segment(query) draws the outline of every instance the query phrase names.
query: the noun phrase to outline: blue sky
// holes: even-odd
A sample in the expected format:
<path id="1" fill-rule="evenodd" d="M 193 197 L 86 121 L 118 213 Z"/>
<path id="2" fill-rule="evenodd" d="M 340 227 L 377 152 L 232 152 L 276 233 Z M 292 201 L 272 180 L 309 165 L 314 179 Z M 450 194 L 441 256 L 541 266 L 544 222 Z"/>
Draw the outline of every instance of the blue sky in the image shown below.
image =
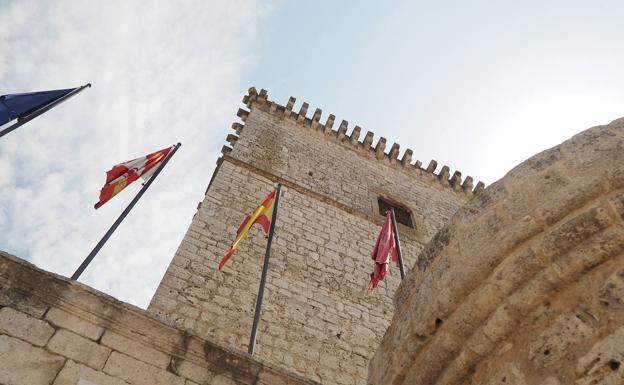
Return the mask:
<path id="1" fill-rule="evenodd" d="M 310 103 L 310 115 L 317 106 L 328 113 L 362 127 L 414 151 L 414 157 L 426 164 L 433 159 L 489 184 L 522 160 L 591 126 L 606 123 L 624 115 L 624 52 L 620 49 L 624 38 L 624 2 L 530 1 L 350 2 L 160 1 L 113 1 L 105 2 L 0 0 L 0 94 L 71 87 L 90 82 L 94 87 L 0 140 L 0 248 L 60 274 L 70 275 L 141 186 L 132 186 L 97 211 L 92 208 L 110 166 L 180 141 L 184 145 L 80 280 L 123 300 L 146 307 L 185 232 L 206 187 L 223 143 L 247 87 L 267 88 L 271 99 L 283 104 L 291 96 Z"/>
<path id="2" fill-rule="evenodd" d="M 606 123 L 624 114 L 624 78 L 621 74 L 624 55 L 618 48 L 624 37 L 621 21 L 624 14 L 624 2 L 541 1 L 474 1 L 390 2 L 288 2 L 276 8 L 267 24 L 262 26 L 262 55 L 249 80 L 266 88 L 275 99 L 285 101 L 291 95 L 320 108 L 374 132 L 413 150 L 414 156 L 426 163 L 432 158 L 489 183 L 499 178 L 517 163 L 589 126 Z"/>

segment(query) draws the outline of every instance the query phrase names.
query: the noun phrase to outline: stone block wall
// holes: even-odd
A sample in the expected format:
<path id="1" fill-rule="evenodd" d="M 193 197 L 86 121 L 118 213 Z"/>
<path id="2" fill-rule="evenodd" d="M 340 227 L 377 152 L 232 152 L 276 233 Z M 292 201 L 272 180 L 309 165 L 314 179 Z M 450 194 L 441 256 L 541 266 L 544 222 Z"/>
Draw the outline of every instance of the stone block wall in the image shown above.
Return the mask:
<path id="1" fill-rule="evenodd" d="M 39 269 L 6 253 L 0 252 L 0 383 L 10 385 L 195 385 L 203 384 L 220 385 L 275 385 L 313 385 L 312 382 L 281 372 L 256 360 L 235 353 L 156 320 L 144 311 L 123 303 L 78 283 Z"/>
<path id="2" fill-rule="evenodd" d="M 159 317 L 241 351 L 246 351 L 267 239 L 258 226 L 254 227 L 223 270 L 217 272 L 217 264 L 233 240 L 239 224 L 279 183 L 283 184 L 273 249 L 256 349 L 256 356 L 304 377 L 327 384 L 362 384 L 366 382 L 368 363 L 393 315 L 392 296 L 399 282 L 398 269 L 394 268 L 373 294 L 367 294 L 365 289 L 372 269 L 370 254 L 384 218 L 378 213 L 377 198 L 382 197 L 410 209 L 416 227 L 398 226 L 408 269 L 426 242 L 482 185 L 473 191 L 471 178 L 449 177 L 448 166 L 435 175 L 435 161 L 427 171 L 418 162 L 411 164 L 411 151 L 398 161 L 398 144 L 386 153 L 382 144 L 372 145 L 372 133 L 359 142 L 359 126 L 348 135 L 345 121 L 337 131 L 332 130 L 333 117 L 322 126 L 318 110 L 312 118 L 305 117 L 306 103 L 298 115 L 292 112 L 293 99 L 284 107 L 267 100 L 265 90 L 257 94 L 253 88 L 244 100 L 250 109 L 238 111 L 246 125 L 233 124 L 239 136 L 229 135 L 228 141 L 236 146 L 225 148 L 217 170 L 185 236 L 148 309 Z"/>
<path id="3" fill-rule="evenodd" d="M 252 165 L 260 173 L 266 173 L 294 184 L 300 189 L 315 194 L 315 198 L 332 200 L 357 214 L 378 219 L 377 197 L 382 197 L 400 204 L 410 209 L 416 225 L 416 232 L 421 240 L 430 238 L 442 227 L 461 204 L 473 196 L 472 177 L 467 177 L 462 185 L 460 172 L 456 171 L 449 180 L 449 166 L 442 167 L 438 174 L 434 174 L 438 162 L 432 160 L 428 169 L 422 169 L 420 160 L 411 165 L 412 150 L 407 149 L 400 161 L 398 157 L 400 147 L 396 142 L 388 152 L 384 152 L 386 139 L 381 136 L 373 146 L 374 134 L 369 131 L 362 142 L 358 140 L 362 128 L 356 126 L 347 136 L 348 123 L 343 121 L 340 131 L 334 131 L 318 122 L 321 114 L 318 108 L 312 119 L 304 118 L 305 109 L 296 114 L 267 100 L 264 92 L 262 98 L 255 96 L 253 90 L 245 99 L 252 113 L 238 111 L 246 125 L 236 127 L 242 133 L 236 140 L 230 136 L 230 142 L 235 145 L 232 150 L 225 150 L 227 157 L 246 165 Z M 477 192 L 484 185 L 480 182 Z M 334 121 L 331 114 L 328 121 Z"/>
<path id="4" fill-rule="evenodd" d="M 395 297 L 395 315 L 370 365 L 369 383 L 373 385 L 431 384 L 518 385 L 526 384 L 549 385 L 624 384 L 624 207 L 624 118 L 605 126 L 594 127 L 553 148 L 536 155 L 518 166 L 460 209 L 452 219 L 432 240 L 418 258 L 417 266 L 400 286 Z"/>

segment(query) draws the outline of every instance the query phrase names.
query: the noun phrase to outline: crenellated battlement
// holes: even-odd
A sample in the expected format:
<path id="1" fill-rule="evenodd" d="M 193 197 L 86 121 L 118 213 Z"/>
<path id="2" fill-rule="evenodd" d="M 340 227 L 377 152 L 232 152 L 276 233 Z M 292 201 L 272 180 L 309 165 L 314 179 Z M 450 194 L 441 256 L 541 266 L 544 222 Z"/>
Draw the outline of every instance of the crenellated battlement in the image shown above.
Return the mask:
<path id="1" fill-rule="evenodd" d="M 375 158 L 392 166 L 421 176 L 428 177 L 455 191 L 472 195 L 480 193 L 485 187 L 484 182 L 478 182 L 475 187 L 472 176 L 468 176 L 463 179 L 461 171 L 454 171 L 451 175 L 449 167 L 445 165 L 436 173 L 438 165 L 437 160 L 431 160 L 426 168 L 423 168 L 420 160 L 412 161 L 413 151 L 407 148 L 399 160 L 400 145 L 394 142 L 388 151 L 386 151 L 387 138 L 381 137 L 374 143 L 374 132 L 368 131 L 360 142 L 362 128 L 356 125 L 349 134 L 348 121 L 342 119 L 338 129 L 334 129 L 335 115 L 331 114 L 327 117 L 325 123 L 321 123 L 322 110 L 317 107 L 311 117 L 308 116 L 309 103 L 303 102 L 298 112 L 292 111 L 297 98 L 290 97 L 285 106 L 280 105 L 273 101 L 268 100 L 268 92 L 262 88 L 258 94 L 256 87 L 251 87 L 243 98 L 243 102 L 249 110 L 239 109 L 237 115 L 244 123 L 251 109 L 255 107 L 276 117 L 289 120 L 304 128 L 323 133 L 326 138 L 358 152 L 366 156 Z M 222 153 L 229 154 L 238 137 L 230 133 L 226 139 L 230 146 L 223 146 Z M 243 129 L 243 124 L 236 122 L 232 126 L 238 136 Z"/>

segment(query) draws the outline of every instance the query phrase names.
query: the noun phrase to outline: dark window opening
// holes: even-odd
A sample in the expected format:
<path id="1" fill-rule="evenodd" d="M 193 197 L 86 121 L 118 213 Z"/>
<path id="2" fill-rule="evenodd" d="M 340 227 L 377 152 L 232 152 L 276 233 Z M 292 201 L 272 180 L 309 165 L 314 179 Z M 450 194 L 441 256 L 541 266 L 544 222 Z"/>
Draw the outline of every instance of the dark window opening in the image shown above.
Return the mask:
<path id="1" fill-rule="evenodd" d="M 407 209 L 385 200 L 381 198 L 378 198 L 379 214 L 385 216 L 387 211 L 387 210 L 394 209 L 396 222 L 413 228 L 415 227 L 413 223 L 410 211 Z"/>

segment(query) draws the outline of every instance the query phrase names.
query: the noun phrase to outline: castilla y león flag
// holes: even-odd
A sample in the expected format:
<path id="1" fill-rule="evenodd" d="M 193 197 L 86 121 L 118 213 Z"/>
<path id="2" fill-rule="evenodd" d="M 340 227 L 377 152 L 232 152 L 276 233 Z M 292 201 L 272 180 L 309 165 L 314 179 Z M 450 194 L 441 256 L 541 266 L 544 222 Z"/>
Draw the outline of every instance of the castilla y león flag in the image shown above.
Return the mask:
<path id="1" fill-rule="evenodd" d="M 374 289 L 385 276 L 388 270 L 388 265 L 390 257 L 395 264 L 398 265 L 398 254 L 395 241 L 390 210 L 386 214 L 386 220 L 378 237 L 372 254 L 372 258 L 375 264 L 374 269 L 370 276 L 371 278 L 367 288 L 370 290 Z"/>
<path id="2" fill-rule="evenodd" d="M 157 166 L 167 157 L 173 146 L 152 153 L 140 158 L 135 159 L 116 165 L 110 170 L 106 172 L 106 180 L 105 184 L 101 190 L 99 200 L 94 206 L 97 209 L 130 184 L 140 177 L 147 181 L 157 168 Z"/>
<path id="3" fill-rule="evenodd" d="M 275 191 L 272 191 L 261 204 L 251 213 L 253 214 L 247 216 L 237 230 L 237 234 L 236 238 L 228 250 L 226 254 L 219 263 L 219 271 L 233 254 L 235 250 L 248 233 L 253 224 L 257 223 L 261 225 L 266 235 L 268 233 L 272 216 L 275 198 Z"/>

